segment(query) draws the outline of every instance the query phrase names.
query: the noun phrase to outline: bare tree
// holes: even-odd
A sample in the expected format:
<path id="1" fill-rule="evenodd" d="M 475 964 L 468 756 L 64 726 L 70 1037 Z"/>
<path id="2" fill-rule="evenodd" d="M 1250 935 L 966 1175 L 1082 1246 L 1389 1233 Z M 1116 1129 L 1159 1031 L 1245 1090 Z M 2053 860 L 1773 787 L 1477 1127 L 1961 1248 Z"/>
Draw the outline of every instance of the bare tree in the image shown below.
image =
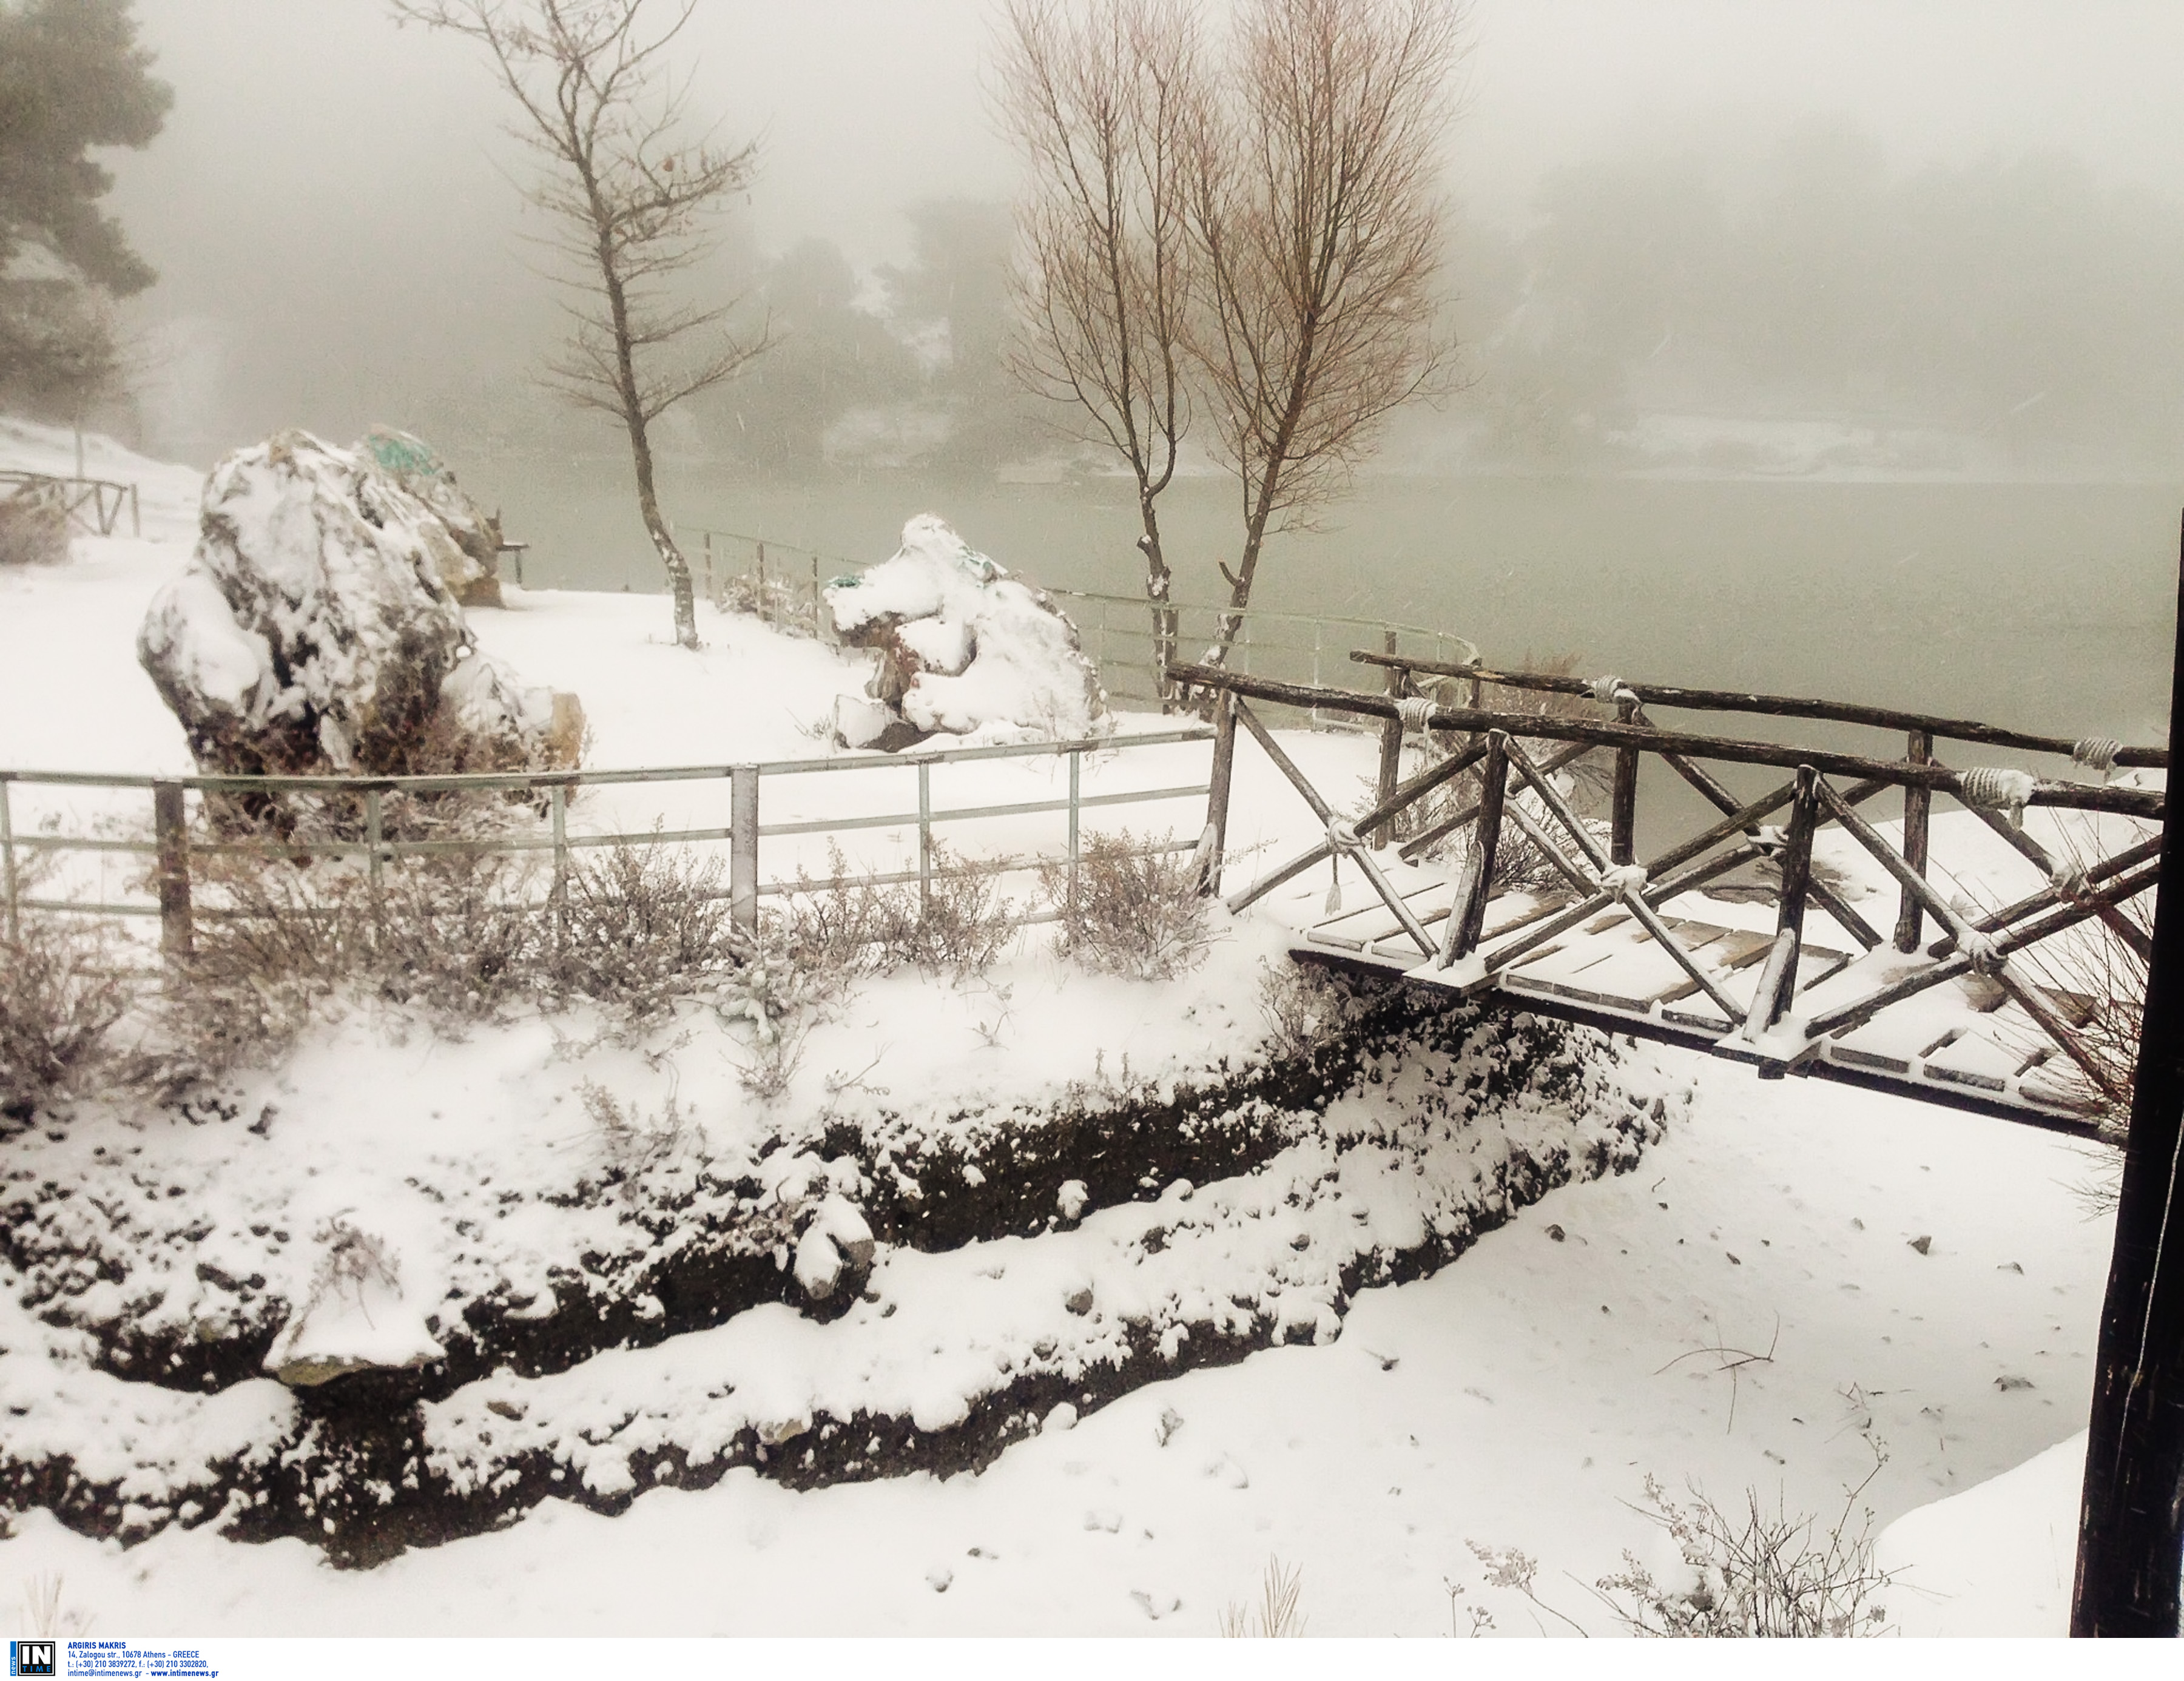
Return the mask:
<path id="1" fill-rule="evenodd" d="M 550 244 L 566 261 L 576 327 L 564 353 L 549 363 L 549 382 L 572 401 L 615 415 L 628 433 L 642 520 L 671 582 L 677 643 L 698 648 L 691 572 L 658 505 L 649 425 L 676 404 L 727 379 L 766 346 L 766 333 L 744 342 L 719 329 L 733 303 L 710 308 L 673 299 L 670 283 L 715 248 L 723 202 L 755 175 L 755 142 L 726 150 L 685 136 L 688 82 L 671 80 L 665 55 L 694 11 L 695 0 L 684 0 L 662 28 L 645 29 L 646 0 L 393 0 L 398 14 L 483 43 L 518 113 L 510 129 L 546 166 L 527 196 L 556 224 Z M 693 355 L 666 353 L 696 335 L 704 341 Z"/>
<path id="2" fill-rule="evenodd" d="M 1177 626 L 1156 503 L 1172 481 L 1189 419 L 1185 341 L 1194 283 L 1186 175 L 1198 93 L 1196 20 L 1182 0 L 1106 0 L 1072 17 L 1056 0 L 1011 0 L 1003 19 L 996 101 L 1006 131 L 1029 166 L 1030 185 L 1017 212 L 1024 259 L 1011 277 L 1021 330 L 1008 355 L 1011 370 L 1028 389 L 1074 406 L 1080 422 L 1074 435 L 1114 451 L 1134 475 L 1160 693 L 1166 698 Z"/>
<path id="3" fill-rule="evenodd" d="M 1200 246 L 1202 309 L 1192 336 L 1221 443 L 1240 479 L 1244 528 L 1238 565 L 1221 567 L 1230 596 L 1206 662 L 1222 664 L 1241 626 L 1268 537 L 1310 524 L 1315 511 L 1344 491 L 1390 411 L 1433 384 L 1451 346 L 1435 335 L 1432 287 L 1441 240 L 1435 153 L 1453 109 L 1449 80 L 1461 47 L 1464 8 L 1451 0 L 1242 0 L 1223 99 L 1201 105 L 1190 172 L 1192 224 Z M 1213 795 L 1209 801 L 1209 885 L 1218 877 L 1234 738 L 1233 708 L 1217 707 Z"/>

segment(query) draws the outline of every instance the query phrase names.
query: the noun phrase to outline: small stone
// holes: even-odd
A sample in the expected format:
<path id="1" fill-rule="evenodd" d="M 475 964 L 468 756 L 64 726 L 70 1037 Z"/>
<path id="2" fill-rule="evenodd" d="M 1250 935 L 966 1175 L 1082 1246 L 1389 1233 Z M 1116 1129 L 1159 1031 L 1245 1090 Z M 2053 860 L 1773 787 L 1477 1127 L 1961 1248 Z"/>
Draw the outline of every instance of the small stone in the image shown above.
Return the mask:
<path id="1" fill-rule="evenodd" d="M 1094 1303 L 1094 1293 L 1088 1285 L 1074 1290 L 1065 1297 L 1064 1305 L 1067 1311 L 1075 1316 L 1083 1316 L 1089 1313 Z"/>
<path id="2" fill-rule="evenodd" d="M 1925 1256 L 1930 1253 L 1932 1239 L 1931 1235 L 1923 1234 L 1909 1240 L 1908 1246 Z"/>
<path id="3" fill-rule="evenodd" d="M 1995 1380 L 1997 1389 L 2005 1393 L 2020 1390 L 2028 1390 L 2036 1387 L 2030 1378 L 2016 1375 L 2003 1375 Z"/>
<path id="4" fill-rule="evenodd" d="M 1564 1230 L 1559 1224 L 1551 1223 L 1545 1227 L 1546 1235 L 1552 1240 L 1557 1243 L 1565 1242 L 1567 1234 Z"/>
<path id="5" fill-rule="evenodd" d="M 952 1584 L 953 1578 L 952 1572 L 944 1567 L 936 1567 L 927 1573 L 926 1580 L 933 1591 L 944 1594 Z"/>

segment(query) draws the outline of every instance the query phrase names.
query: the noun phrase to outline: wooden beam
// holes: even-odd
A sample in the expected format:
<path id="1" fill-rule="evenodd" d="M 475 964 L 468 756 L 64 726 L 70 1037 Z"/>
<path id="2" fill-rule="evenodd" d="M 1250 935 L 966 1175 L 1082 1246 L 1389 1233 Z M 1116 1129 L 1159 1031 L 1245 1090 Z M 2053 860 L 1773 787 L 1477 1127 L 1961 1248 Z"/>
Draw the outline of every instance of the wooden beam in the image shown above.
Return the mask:
<path id="1" fill-rule="evenodd" d="M 1442 707 L 1427 720 L 1429 728 L 1481 731 L 1497 728 L 1526 738 L 1575 741 L 1613 748 L 1632 746 L 1642 751 L 1681 754 L 1691 759 L 1773 765 L 1791 770 L 1809 764 L 1819 775 L 1875 779 L 1899 787 L 1923 786 L 1960 796 L 1958 776 L 1940 764 L 1923 765 L 1753 741 L 1546 715 Z M 1394 704 L 1384 697 L 1272 680 L 1202 665 L 1178 666 L 1178 679 L 1273 703 L 1382 718 L 1396 715 Z M 2157 791 L 2036 779 L 2029 804 L 2109 811 L 2157 820 L 2164 810 L 2164 795 Z"/>
<path id="2" fill-rule="evenodd" d="M 1698 710 L 1719 710 L 1847 722 L 1904 732 L 1917 731 L 1936 737 L 2008 749 L 2070 755 L 2077 743 L 2074 740 L 2014 731 L 1975 721 L 1943 718 L 1852 703 L 1740 692 L 1715 691 L 1625 681 L 1623 684 L 1643 703 Z M 1587 679 L 1559 675 L 1490 670 L 1481 666 L 1405 659 L 1396 662 L 1407 671 L 1427 675 L 1461 676 L 1530 691 L 1591 696 L 1592 685 Z M 2164 768 L 2171 762 L 2166 749 L 2125 747 L 2114 762 L 2126 767 Z M 1379 666 L 1390 663 L 1387 655 L 1353 649 L 1349 657 L 1355 663 Z"/>

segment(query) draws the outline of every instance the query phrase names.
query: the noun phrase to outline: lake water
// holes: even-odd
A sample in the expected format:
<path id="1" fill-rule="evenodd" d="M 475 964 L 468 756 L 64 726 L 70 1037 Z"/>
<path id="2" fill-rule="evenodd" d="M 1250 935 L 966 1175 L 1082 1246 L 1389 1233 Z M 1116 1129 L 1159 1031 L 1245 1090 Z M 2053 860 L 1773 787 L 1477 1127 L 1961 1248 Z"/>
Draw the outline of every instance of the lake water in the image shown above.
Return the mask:
<path id="1" fill-rule="evenodd" d="M 1312 531 L 1279 537 L 1263 558 L 1256 604 L 1288 610 L 1384 618 L 1449 630 L 1476 642 L 1490 663 L 1574 653 L 1585 673 L 1868 701 L 2053 732 L 2165 743 L 2182 485 L 1952 484 L 1368 477 Z M 682 533 L 703 526 L 866 562 L 886 557 L 905 517 L 930 509 L 947 516 L 970 543 L 1037 583 L 1123 594 L 1137 588 L 1134 498 L 1117 482 L 947 488 L 907 476 L 815 486 L 731 481 L 713 468 L 663 465 L 662 493 Z M 465 482 L 504 509 L 510 533 L 531 539 L 530 582 L 576 588 L 659 589 L 658 569 L 636 520 L 625 462 L 606 458 L 547 467 L 511 464 L 466 470 Z M 1164 530 L 1181 599 L 1216 599 L 1215 559 L 1234 557 L 1235 493 L 1224 480 L 1181 481 L 1163 501 Z M 774 565 L 807 568 L 806 554 L 776 552 Z"/>

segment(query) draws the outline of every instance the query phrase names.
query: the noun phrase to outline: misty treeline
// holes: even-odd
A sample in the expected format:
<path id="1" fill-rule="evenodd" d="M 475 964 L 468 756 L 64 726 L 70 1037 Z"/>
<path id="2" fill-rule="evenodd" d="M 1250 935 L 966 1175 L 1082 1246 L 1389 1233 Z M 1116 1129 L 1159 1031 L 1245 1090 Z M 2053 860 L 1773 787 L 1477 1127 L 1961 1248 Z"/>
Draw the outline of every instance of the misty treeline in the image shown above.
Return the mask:
<path id="1" fill-rule="evenodd" d="M 95 148 L 143 148 L 159 134 L 172 98 L 170 89 L 148 75 L 150 56 L 138 47 L 127 0 L 21 0 L 0 5 L 0 409 L 68 420 L 121 392 L 130 374 L 126 344 L 116 324 L 115 302 L 149 288 L 156 276 L 98 202 L 112 186 L 112 175 L 90 155 Z"/>
<path id="2" fill-rule="evenodd" d="M 1869 135 L 1841 123 L 1808 121 L 1747 159 L 1724 147 L 1596 158 L 1545 176 L 1527 231 L 1460 226 L 1451 255 L 1474 384 L 1469 405 L 1489 456 L 1574 467 L 1613 465 L 1620 433 L 1644 413 L 1830 420 L 1936 431 L 1988 441 L 2028 470 L 2173 470 L 2184 438 L 2184 206 L 2151 193 L 2104 186 L 2080 160 L 2056 153 L 1903 170 Z"/>

